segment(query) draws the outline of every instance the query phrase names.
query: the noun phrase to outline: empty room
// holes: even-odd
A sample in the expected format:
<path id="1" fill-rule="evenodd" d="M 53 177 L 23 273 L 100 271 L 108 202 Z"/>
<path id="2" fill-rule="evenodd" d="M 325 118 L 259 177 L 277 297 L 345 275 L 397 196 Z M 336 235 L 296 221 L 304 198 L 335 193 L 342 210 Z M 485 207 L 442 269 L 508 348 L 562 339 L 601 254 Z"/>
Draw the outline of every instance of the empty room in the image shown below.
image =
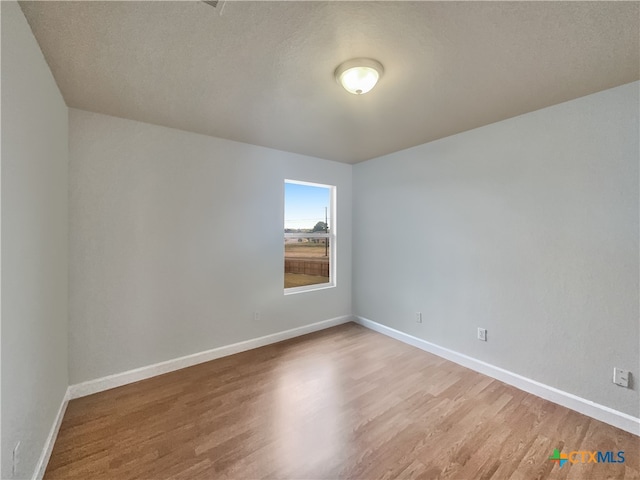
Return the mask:
<path id="1" fill-rule="evenodd" d="M 5 479 L 579 479 L 640 479 L 640 2 L 272 1 L 19 1 L 1 1 L 1 171 L 0 478 Z"/>

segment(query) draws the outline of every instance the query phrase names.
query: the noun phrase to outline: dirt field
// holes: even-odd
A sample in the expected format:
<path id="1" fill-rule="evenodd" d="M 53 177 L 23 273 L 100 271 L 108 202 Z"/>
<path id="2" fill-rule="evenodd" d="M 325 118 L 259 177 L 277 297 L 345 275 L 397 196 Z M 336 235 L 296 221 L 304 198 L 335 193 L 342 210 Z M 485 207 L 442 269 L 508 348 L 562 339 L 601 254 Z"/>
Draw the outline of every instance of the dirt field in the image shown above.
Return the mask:
<path id="1" fill-rule="evenodd" d="M 285 245 L 285 257 L 295 258 L 306 257 L 325 257 L 325 248 L 324 244 L 296 243 L 289 243 Z"/>
<path id="2" fill-rule="evenodd" d="M 284 287 L 287 288 L 302 286 L 312 285 L 324 283 L 329 283 L 329 277 L 299 274 L 289 273 L 285 273 Z"/>

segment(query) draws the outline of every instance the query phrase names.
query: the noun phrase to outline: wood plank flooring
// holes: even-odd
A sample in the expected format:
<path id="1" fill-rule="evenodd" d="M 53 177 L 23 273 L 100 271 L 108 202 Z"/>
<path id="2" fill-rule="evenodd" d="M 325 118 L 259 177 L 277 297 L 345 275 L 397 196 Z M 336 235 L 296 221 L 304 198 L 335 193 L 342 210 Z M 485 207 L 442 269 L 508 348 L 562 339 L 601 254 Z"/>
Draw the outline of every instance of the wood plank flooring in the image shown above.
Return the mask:
<path id="1" fill-rule="evenodd" d="M 217 360 L 70 402 L 45 475 L 46 479 L 368 479 L 547 479 L 640 479 L 640 438 L 529 394 L 354 324 L 348 324 Z M 556 447 L 566 454 L 572 451 L 625 451 L 625 463 L 567 463 L 561 468 L 548 458 Z"/>

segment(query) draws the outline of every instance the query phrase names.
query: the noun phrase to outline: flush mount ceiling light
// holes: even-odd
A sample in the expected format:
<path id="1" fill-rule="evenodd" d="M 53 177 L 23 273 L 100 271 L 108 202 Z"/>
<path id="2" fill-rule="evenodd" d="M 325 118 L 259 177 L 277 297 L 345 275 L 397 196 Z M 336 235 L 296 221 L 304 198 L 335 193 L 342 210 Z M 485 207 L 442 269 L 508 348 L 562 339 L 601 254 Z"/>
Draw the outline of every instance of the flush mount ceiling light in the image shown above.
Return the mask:
<path id="1" fill-rule="evenodd" d="M 335 74 L 336 81 L 342 85 L 348 92 L 359 95 L 369 92 L 376 84 L 381 77 L 384 71 L 383 66 L 376 60 L 364 58 L 359 58 L 346 61 L 337 67 Z"/>

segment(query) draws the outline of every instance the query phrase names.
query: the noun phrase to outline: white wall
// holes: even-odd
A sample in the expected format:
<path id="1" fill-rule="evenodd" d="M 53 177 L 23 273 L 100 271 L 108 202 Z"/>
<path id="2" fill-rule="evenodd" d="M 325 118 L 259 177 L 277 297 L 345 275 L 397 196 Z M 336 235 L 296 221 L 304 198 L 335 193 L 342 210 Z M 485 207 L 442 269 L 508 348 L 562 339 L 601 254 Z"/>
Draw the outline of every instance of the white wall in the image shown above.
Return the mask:
<path id="1" fill-rule="evenodd" d="M 68 196 L 67 183 L 68 161 L 68 111 L 40 50 L 17 3 L 2 1 L 1 5 L 2 29 L 2 103 L 1 228 L 2 296 L 1 353 L 2 479 L 12 478 L 12 448 L 21 440 L 17 478 L 31 478 L 68 385 L 67 353 L 68 251 Z"/>
<path id="2" fill-rule="evenodd" d="M 333 162 L 72 109 L 70 113 L 70 378 L 72 384 L 351 313 L 351 166 Z M 283 296 L 283 199 L 285 178 L 337 185 L 338 278 L 337 288 Z M 261 311 L 260 322 L 253 321 L 253 311 Z"/>
<path id="3" fill-rule="evenodd" d="M 639 301 L 639 201 L 638 83 L 636 82 L 356 165 L 354 169 L 354 309 L 356 314 L 639 418 L 640 414 Z M 635 378 L 633 390 L 616 386 L 611 382 L 613 366 L 632 370 Z M 476 327 L 488 328 L 488 343 L 476 340 Z M 423 312 L 424 324 L 415 323 L 416 311 Z"/>

